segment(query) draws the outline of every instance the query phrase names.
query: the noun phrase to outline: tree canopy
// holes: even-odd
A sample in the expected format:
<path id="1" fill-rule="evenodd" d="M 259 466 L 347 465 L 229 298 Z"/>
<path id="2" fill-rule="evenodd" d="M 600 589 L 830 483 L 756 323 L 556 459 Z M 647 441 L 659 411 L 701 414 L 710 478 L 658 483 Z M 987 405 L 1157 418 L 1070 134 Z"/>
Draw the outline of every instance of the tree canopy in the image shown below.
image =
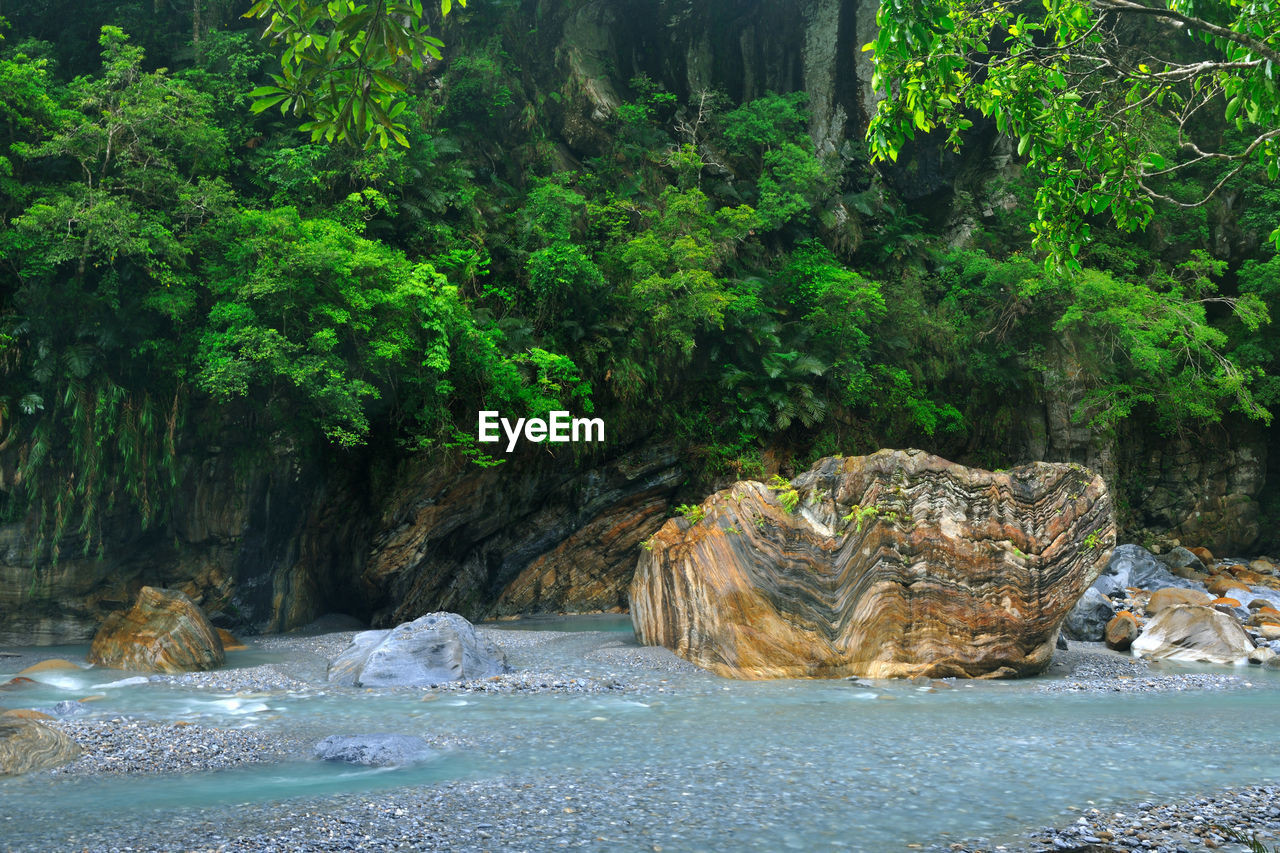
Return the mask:
<path id="1" fill-rule="evenodd" d="M 879 9 L 877 38 L 863 49 L 874 51 L 875 85 L 885 93 L 868 130 L 873 158 L 894 160 L 916 135 L 945 129 L 948 143 L 958 147 L 979 115 L 994 121 L 999 132 L 1012 136 L 1036 184 L 1035 244 L 1053 263 L 1074 267 L 1099 215 L 1106 213 L 1122 231 L 1146 227 L 1158 202 L 1184 208 L 1203 206 L 1239 175 L 1275 180 L 1280 173 L 1280 4 L 1237 0 L 1210 3 L 1179 0 L 1150 4 L 1129 0 L 1047 0 L 1037 3 L 996 0 L 885 0 Z M 1270 237 L 1280 249 L 1280 222 Z"/>
<path id="2" fill-rule="evenodd" d="M 244 16 L 267 20 L 264 36 L 281 46 L 281 73 L 271 75 L 274 84 L 257 87 L 251 94 L 255 113 L 279 106 L 281 112 L 308 118 L 300 129 L 310 131 L 313 141 L 350 139 L 362 145 L 375 141 L 385 149 L 391 140 L 407 148 L 406 126 L 397 120 L 408 105 L 402 96 L 407 87 L 400 67 L 403 60 L 414 70 L 421 70 L 428 59 L 440 59 L 443 42 L 431 34 L 431 21 L 421 0 L 379 0 L 363 3 L 293 0 L 258 0 Z M 454 0 L 440 0 L 440 18 L 450 14 Z M 457 0 L 458 6 L 466 7 L 466 0 Z"/>

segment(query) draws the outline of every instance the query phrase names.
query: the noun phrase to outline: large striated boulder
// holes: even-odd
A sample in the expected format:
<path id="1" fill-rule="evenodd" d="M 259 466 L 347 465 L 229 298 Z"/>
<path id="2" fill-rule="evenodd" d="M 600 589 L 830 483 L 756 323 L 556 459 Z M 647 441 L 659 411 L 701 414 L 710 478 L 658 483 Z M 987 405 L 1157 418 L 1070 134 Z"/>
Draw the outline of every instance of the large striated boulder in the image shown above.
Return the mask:
<path id="1" fill-rule="evenodd" d="M 183 593 L 177 590 L 143 587 L 133 607 L 127 611 L 115 613 L 108 617 L 93 639 L 88 660 L 98 665 L 120 669 L 172 673 L 209 670 L 219 667 L 225 662 L 224 648 L 218 634 L 202 610 Z"/>
<path id="2" fill-rule="evenodd" d="M 451 681 L 487 678 L 507 671 L 504 653 L 495 645 L 480 637 L 471 623 L 457 614 L 440 612 L 428 614 L 390 630 L 361 632 L 354 637 L 352 644 L 330 665 L 329 682 L 366 687 L 425 686 Z"/>
<path id="3" fill-rule="evenodd" d="M 62 732 L 33 720 L 14 716 L 5 716 L 0 722 L 0 776 L 14 775 L 61 766 L 75 760 L 83 753 L 78 744 Z"/>
<path id="4" fill-rule="evenodd" d="M 1193 605 L 1174 605 L 1161 610 L 1147 625 L 1131 646 L 1133 654 L 1138 657 L 1221 664 L 1237 664 L 1246 662 L 1254 646 L 1247 634 L 1236 620 L 1209 607 Z"/>
<path id="5" fill-rule="evenodd" d="M 1104 566 L 1115 536 L 1112 503 L 1102 479 L 1078 465 L 1038 463 L 999 473 L 967 468 L 921 451 L 883 451 L 862 458 L 825 458 L 790 484 L 773 490 L 759 482 L 740 482 L 705 500 L 700 520 L 672 519 L 646 544 L 631 590 L 632 619 L 641 643 L 665 645 L 689 660 L 722 675 L 746 678 L 872 676 L 996 676 L 1033 674 L 1047 667 L 1062 619 Z"/>

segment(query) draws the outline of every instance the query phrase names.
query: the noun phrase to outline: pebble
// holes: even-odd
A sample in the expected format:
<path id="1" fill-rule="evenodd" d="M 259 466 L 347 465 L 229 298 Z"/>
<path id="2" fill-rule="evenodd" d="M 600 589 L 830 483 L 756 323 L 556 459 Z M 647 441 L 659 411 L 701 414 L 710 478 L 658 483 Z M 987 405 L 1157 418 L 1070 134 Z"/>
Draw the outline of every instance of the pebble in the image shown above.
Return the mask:
<path id="1" fill-rule="evenodd" d="M 257 728 L 225 729 L 196 725 L 178 725 L 139 720 L 120 716 L 102 720 L 63 719 L 46 723 L 70 735 L 85 751 L 76 761 L 47 772 L 56 776 L 147 774 L 221 770 L 252 763 L 275 762 L 304 755 L 311 744 Z"/>

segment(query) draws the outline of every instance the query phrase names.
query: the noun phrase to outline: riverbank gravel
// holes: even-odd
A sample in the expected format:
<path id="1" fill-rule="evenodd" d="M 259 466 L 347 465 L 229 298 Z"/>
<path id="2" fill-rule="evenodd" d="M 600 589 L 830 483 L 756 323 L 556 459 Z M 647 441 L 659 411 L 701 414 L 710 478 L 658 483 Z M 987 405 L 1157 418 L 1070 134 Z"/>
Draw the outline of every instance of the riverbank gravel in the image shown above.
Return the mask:
<path id="1" fill-rule="evenodd" d="M 1280 841 L 1280 786 L 1251 786 L 1224 790 L 1208 796 L 1200 796 L 1162 804 L 1144 801 L 1119 809 L 1087 809 L 1072 823 L 1056 827 L 1045 827 L 1016 839 L 940 845 L 929 848 L 932 853 L 999 853 L 1003 851 L 1023 851 L 1027 853 L 1061 853 L 1066 850 L 1081 853 L 1130 853 L 1135 850 L 1156 853 L 1192 853 L 1203 850 L 1248 851 L 1252 841 L 1270 852 Z"/>
<path id="2" fill-rule="evenodd" d="M 48 771 L 51 776 L 154 774 L 223 770 L 247 764 L 274 762 L 303 757 L 309 752 L 310 743 L 287 735 L 258 728 L 226 729 L 196 725 L 166 724 L 114 716 L 104 720 L 69 719 L 50 721 L 46 724 L 65 732 L 84 749 L 84 754 L 73 763 Z"/>

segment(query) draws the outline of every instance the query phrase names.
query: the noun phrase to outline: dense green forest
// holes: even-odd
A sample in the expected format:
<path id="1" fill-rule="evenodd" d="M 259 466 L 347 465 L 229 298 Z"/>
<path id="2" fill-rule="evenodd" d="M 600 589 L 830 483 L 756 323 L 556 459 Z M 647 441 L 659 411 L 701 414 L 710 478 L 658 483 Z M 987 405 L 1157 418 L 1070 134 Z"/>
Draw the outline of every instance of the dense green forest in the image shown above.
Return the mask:
<path id="1" fill-rule="evenodd" d="M 501 465 L 504 453 L 476 442 L 476 411 L 490 408 L 525 416 L 560 408 L 604 417 L 614 444 L 659 434 L 677 437 L 689 462 L 691 492 L 722 476 L 762 476 L 769 455 L 805 460 L 890 446 L 919 446 L 991 466 L 1005 466 L 1021 403 L 1054 380 L 1059 350 L 1072 354 L 1076 422 L 1091 429 L 1189 430 L 1222 420 L 1267 422 L 1280 393 L 1273 314 L 1280 266 L 1268 237 L 1280 221 L 1280 191 L 1261 162 L 1207 162 L 1174 176 L 1161 191 L 1183 200 L 1223 183 L 1212 201 L 1193 208 L 1158 202 L 1120 222 L 1092 201 L 1066 246 L 1041 239 L 1047 170 L 998 116 L 969 112 L 966 148 L 952 154 L 923 115 L 912 138 L 849 139 L 835 152 L 814 146 L 804 92 L 672 92 L 652 75 L 637 72 L 589 144 L 569 145 L 550 130 L 564 93 L 544 85 L 542 42 L 514 25 L 523 3 L 479 0 L 428 20 L 443 42 L 440 59 L 386 66 L 387 113 L 395 133 L 326 134 L 330 126 L 262 101 L 282 58 L 242 2 L 203 0 L 185 3 L 42 0 L 10 8 L 0 50 L 0 425 L 12 472 L 5 489 L 11 518 L 30 514 L 51 551 L 70 536 L 90 552 L 100 547 L 102 518 L 127 506 L 145 526 L 165 517 L 185 434 L 215 443 L 220 430 L 245 431 L 313 455 L 447 453 Z M 902 179 L 928 160 L 949 170 L 947 193 L 907 198 Z M 1206 109 L 1193 132 L 1242 151 L 1251 132 Z M 1175 129 L 1150 119 L 1144 144 L 1174 160 Z M 1007 164 L 992 169 L 988 154 L 1004 143 Z"/>

